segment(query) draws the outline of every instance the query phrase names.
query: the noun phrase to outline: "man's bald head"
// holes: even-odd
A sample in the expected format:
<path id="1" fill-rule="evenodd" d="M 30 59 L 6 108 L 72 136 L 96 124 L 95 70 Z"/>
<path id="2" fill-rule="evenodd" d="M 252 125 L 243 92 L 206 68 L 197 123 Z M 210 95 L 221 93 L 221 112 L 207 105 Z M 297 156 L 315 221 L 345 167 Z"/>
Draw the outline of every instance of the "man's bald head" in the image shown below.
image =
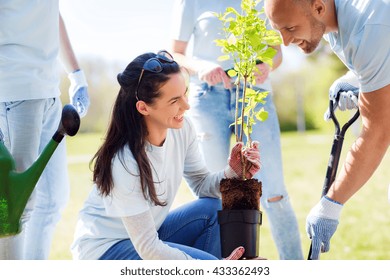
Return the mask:
<path id="1" fill-rule="evenodd" d="M 280 11 L 291 12 L 297 8 L 303 13 L 307 13 L 310 9 L 311 4 L 316 0 L 265 0 L 264 5 L 266 15 L 269 17 L 276 13 L 280 13 Z"/>
<path id="2" fill-rule="evenodd" d="M 326 29 L 326 25 L 324 21 L 324 17 L 326 9 L 325 2 L 330 0 L 265 0 L 264 6 L 266 15 L 270 21 L 273 28 L 279 31 L 282 36 L 283 42 L 287 47 L 290 44 L 295 44 L 301 48 L 306 53 L 311 53 L 318 45 Z"/>

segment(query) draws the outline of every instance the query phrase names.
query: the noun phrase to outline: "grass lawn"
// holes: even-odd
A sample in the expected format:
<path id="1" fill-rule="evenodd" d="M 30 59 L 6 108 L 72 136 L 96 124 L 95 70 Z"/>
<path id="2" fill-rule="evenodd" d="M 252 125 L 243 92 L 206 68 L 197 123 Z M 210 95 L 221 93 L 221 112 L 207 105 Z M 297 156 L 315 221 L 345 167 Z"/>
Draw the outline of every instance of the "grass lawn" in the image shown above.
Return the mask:
<path id="1" fill-rule="evenodd" d="M 390 259 L 390 236 L 388 232 L 390 228 L 390 208 L 387 189 L 390 182 L 388 170 L 390 163 L 390 155 L 387 155 L 379 168 L 364 188 L 351 199 L 344 207 L 338 229 L 331 241 L 331 252 L 322 255 L 320 259 L 347 259 L 351 260 L 360 259 Z M 320 197 L 333 138 L 333 131 L 328 132 L 292 133 L 282 133 L 282 143 L 285 180 L 291 200 L 297 216 L 301 235 L 303 252 L 306 258 L 310 243 L 305 232 L 305 222 L 306 216 L 310 210 L 318 201 Z M 81 134 L 71 138 L 67 137 L 69 174 L 71 182 L 71 195 L 70 200 L 56 231 L 52 247 L 50 259 L 71 259 L 70 248 L 78 213 L 91 188 L 91 172 L 89 168 L 89 162 L 101 142 L 102 134 Z M 263 222 L 260 235 L 260 255 L 269 259 L 278 259 L 278 255 L 270 233 L 267 217 L 263 210 Z M 193 199 L 192 193 L 183 185 L 176 200 L 175 205 L 179 205 Z M 340 167 L 354 137 L 351 133 L 347 133 L 340 162 Z"/>

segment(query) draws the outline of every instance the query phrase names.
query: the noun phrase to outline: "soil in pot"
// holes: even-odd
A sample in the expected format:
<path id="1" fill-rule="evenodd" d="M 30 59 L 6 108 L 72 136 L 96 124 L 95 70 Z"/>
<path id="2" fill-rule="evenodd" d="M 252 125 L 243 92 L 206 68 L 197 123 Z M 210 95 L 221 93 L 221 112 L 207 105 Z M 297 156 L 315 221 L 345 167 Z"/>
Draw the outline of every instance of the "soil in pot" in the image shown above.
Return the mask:
<path id="1" fill-rule="evenodd" d="M 246 259 L 257 258 L 259 251 L 259 241 L 260 233 L 259 228 L 261 224 L 260 198 L 262 194 L 262 183 L 255 179 L 241 180 L 243 179 L 230 178 L 232 179 L 222 179 L 220 183 L 220 189 L 222 196 L 222 210 L 218 212 L 218 221 L 220 226 L 222 256 L 227 257 L 231 251 L 240 246 L 244 246 L 245 252 L 241 259 Z"/>
<path id="2" fill-rule="evenodd" d="M 260 198 L 262 194 L 262 183 L 255 179 L 254 178 L 245 180 L 234 178 L 229 179 L 222 179 L 220 183 L 220 189 L 222 196 L 222 209 L 227 210 L 260 210 Z"/>

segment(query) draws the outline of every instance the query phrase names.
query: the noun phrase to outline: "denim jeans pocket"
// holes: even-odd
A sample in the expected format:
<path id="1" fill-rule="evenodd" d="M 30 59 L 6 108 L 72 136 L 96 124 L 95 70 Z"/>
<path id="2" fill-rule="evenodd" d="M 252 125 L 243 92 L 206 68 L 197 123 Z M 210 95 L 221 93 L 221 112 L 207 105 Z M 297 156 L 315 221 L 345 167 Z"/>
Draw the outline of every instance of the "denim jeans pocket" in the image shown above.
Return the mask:
<path id="1" fill-rule="evenodd" d="M 201 98 L 206 95 L 209 90 L 209 85 L 208 87 L 207 83 L 203 83 L 201 84 L 193 85 L 192 84 L 190 93 L 189 98 L 198 99 L 196 98 Z"/>

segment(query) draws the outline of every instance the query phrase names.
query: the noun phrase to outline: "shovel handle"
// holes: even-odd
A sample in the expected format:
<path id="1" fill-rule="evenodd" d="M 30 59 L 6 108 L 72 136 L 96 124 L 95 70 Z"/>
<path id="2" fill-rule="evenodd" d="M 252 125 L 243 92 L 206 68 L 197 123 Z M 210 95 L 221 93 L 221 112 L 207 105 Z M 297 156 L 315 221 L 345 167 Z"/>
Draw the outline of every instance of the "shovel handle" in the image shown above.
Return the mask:
<path id="1" fill-rule="evenodd" d="M 329 105 L 330 113 L 331 118 L 335 126 L 335 133 L 330 156 L 328 163 L 326 175 L 321 195 L 321 198 L 327 194 L 331 185 L 335 180 L 336 176 L 343 143 L 345 134 L 349 127 L 359 118 L 360 114 L 359 109 L 341 128 L 333 109 L 333 101 L 330 101 Z M 312 242 L 311 242 L 308 256 L 308 260 L 311 260 L 312 248 Z"/>
<path id="2" fill-rule="evenodd" d="M 333 106 L 333 101 L 330 101 L 329 105 L 331 118 L 335 126 L 335 133 L 330 155 L 328 163 L 327 170 L 322 192 L 321 197 L 327 194 L 328 191 L 335 179 L 338 168 L 339 161 L 342 149 L 345 134 L 349 127 L 360 117 L 360 113 L 358 109 L 355 114 L 340 128 L 339 121 L 334 113 Z"/>

